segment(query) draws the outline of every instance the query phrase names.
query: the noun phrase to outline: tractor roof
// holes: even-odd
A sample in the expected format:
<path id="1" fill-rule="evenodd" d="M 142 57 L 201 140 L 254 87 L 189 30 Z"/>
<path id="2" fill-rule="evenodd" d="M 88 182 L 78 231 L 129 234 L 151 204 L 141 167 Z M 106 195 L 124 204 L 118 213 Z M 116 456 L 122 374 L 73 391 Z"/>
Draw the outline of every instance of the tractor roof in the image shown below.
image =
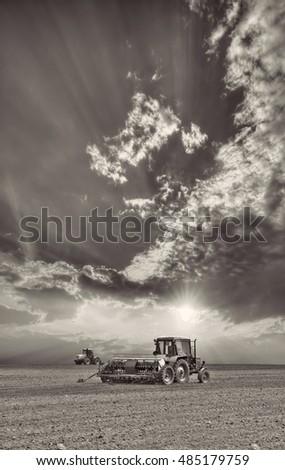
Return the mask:
<path id="1" fill-rule="evenodd" d="M 169 340 L 167 341 L 176 340 L 189 340 L 189 338 L 188 337 L 178 336 L 159 336 L 161 337 L 157 337 L 156 340 Z"/>

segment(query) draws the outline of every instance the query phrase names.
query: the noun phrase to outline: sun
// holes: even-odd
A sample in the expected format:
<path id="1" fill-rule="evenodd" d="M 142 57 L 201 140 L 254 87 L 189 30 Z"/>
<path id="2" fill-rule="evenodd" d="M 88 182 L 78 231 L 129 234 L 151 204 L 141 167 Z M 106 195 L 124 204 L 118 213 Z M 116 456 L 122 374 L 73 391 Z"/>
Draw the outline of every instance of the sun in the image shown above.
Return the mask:
<path id="1" fill-rule="evenodd" d="M 189 321 L 193 322 L 193 319 L 195 323 L 195 319 L 197 316 L 197 312 L 189 305 L 183 305 L 179 307 L 178 308 L 178 312 L 180 316 L 180 319 L 186 323 L 190 322 Z"/>

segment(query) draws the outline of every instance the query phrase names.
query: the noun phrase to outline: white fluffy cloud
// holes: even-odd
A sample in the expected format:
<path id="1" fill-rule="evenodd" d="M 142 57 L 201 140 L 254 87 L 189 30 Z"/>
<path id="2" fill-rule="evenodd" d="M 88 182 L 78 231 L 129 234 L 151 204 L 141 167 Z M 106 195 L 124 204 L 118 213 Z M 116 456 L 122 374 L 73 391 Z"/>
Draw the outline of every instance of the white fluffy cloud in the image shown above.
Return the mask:
<path id="1" fill-rule="evenodd" d="M 205 11 L 206 11 L 208 6 L 207 4 L 207 0 L 185 0 L 186 2 L 187 3 L 188 3 L 190 11 L 196 14 L 200 15 Z"/>
<path id="2" fill-rule="evenodd" d="M 121 162 L 114 157 L 110 151 L 109 157 L 101 153 L 101 151 L 97 145 L 93 144 L 88 146 L 86 151 L 91 157 L 90 164 L 90 168 L 100 175 L 108 178 L 112 180 L 116 184 L 122 184 L 126 182 L 125 171 L 122 166 Z"/>
<path id="3" fill-rule="evenodd" d="M 149 158 L 154 150 L 160 150 L 162 146 L 166 144 L 170 136 L 179 131 L 180 121 L 178 117 L 176 117 L 171 109 L 160 104 L 158 100 L 148 97 L 142 93 L 136 93 L 133 98 L 133 108 L 129 113 L 125 124 L 125 128 L 119 132 L 116 136 L 104 138 L 104 143 L 101 149 L 96 144 L 87 146 L 87 153 L 91 156 L 91 160 L 90 164 L 91 168 L 101 175 L 109 178 L 116 183 L 123 183 L 127 181 L 126 174 L 127 165 L 136 166 L 144 159 Z"/>
<path id="4" fill-rule="evenodd" d="M 216 53 L 218 47 L 221 40 L 229 30 L 229 29 L 233 28 L 238 19 L 240 13 L 242 1 L 240 0 L 230 0 L 226 9 L 225 14 L 221 22 L 219 22 L 212 32 L 207 42 L 209 47 L 207 53 L 210 54 Z"/>
<path id="5" fill-rule="evenodd" d="M 123 271 L 124 276 L 130 281 L 139 283 L 143 284 L 150 280 L 155 278 L 159 279 L 159 278 L 163 279 L 165 276 L 165 266 L 167 262 L 170 258 L 173 251 L 173 246 L 174 242 L 159 243 L 157 242 L 156 246 L 150 248 L 150 249 L 143 253 L 136 255 L 129 266 Z"/>
<path id="6" fill-rule="evenodd" d="M 208 138 L 207 134 L 201 132 L 200 127 L 193 123 L 192 122 L 191 127 L 189 132 L 186 132 L 183 128 L 181 132 L 181 137 L 184 148 L 186 153 L 189 154 L 193 154 L 195 150 L 199 149 L 205 145 L 208 139 Z"/>
<path id="7" fill-rule="evenodd" d="M 180 119 L 176 116 L 171 108 L 163 105 L 158 100 L 147 96 L 143 93 L 139 92 L 134 95 L 133 100 L 133 108 L 129 113 L 123 130 L 113 137 L 104 137 L 104 142 L 102 146 L 95 144 L 88 146 L 86 150 L 90 157 L 90 168 L 95 171 L 100 175 L 112 180 L 116 184 L 122 184 L 127 182 L 127 178 L 126 173 L 128 166 L 137 167 L 142 160 L 148 159 L 150 160 L 154 151 L 158 151 L 165 145 L 173 134 L 177 134 L 181 138 L 186 154 L 192 154 L 195 150 L 204 146 L 208 139 L 207 135 L 202 132 L 198 126 L 192 122 L 189 133 L 182 127 Z"/>

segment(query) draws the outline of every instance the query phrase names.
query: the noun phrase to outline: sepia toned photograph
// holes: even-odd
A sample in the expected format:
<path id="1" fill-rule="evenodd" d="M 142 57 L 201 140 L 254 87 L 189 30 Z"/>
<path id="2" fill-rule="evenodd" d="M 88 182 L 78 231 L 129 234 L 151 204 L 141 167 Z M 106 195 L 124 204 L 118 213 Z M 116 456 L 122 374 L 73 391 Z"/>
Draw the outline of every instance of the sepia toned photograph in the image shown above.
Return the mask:
<path id="1" fill-rule="evenodd" d="M 285 450 L 285 28 L 285 2 L 281 0 L 0 0 L 0 179 L 0 368 L 1 410 L 0 453 L 6 450 L 114 450 Z M 241 454 L 236 461 L 220 455 L 219 466 L 246 466 L 251 454 Z M 183 451 L 177 465 L 199 465 Z M 204 457 L 203 466 L 215 464 Z"/>

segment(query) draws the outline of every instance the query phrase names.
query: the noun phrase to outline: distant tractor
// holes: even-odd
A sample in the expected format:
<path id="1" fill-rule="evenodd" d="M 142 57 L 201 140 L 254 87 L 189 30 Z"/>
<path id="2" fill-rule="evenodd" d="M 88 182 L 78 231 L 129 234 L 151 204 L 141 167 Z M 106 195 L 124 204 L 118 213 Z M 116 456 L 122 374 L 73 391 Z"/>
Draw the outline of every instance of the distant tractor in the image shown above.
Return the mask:
<path id="1" fill-rule="evenodd" d="M 101 363 L 100 358 L 95 356 L 92 348 L 85 348 L 82 350 L 82 354 L 77 354 L 76 359 L 75 357 L 74 361 L 76 365 L 88 365 L 92 364 L 97 365 Z"/>
<path id="2" fill-rule="evenodd" d="M 98 373 L 102 382 L 128 382 L 145 381 L 161 383 L 169 385 L 176 381 L 180 384 L 186 384 L 191 374 L 197 374 L 200 383 L 207 383 L 211 377 L 208 370 L 205 366 L 205 361 L 202 362 L 200 357 L 196 356 L 196 340 L 180 337 L 163 336 L 154 340 L 155 346 L 154 357 L 114 357 L 108 362 L 102 365 Z"/>

